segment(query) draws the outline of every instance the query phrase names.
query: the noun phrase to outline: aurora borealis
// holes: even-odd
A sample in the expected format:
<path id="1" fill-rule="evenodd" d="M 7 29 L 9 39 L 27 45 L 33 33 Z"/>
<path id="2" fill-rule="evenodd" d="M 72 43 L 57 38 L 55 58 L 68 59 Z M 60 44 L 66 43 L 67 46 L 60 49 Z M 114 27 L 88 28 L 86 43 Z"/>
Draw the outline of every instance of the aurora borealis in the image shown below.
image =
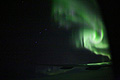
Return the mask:
<path id="1" fill-rule="evenodd" d="M 61 26 L 59 27 L 68 30 L 75 29 L 77 24 L 77 30 L 73 30 L 72 33 L 72 37 L 71 35 L 73 45 L 77 48 L 84 48 L 89 50 L 97 55 L 101 55 L 106 56 L 110 59 L 111 59 L 111 56 L 109 50 L 109 45 L 106 34 L 106 30 L 101 16 L 100 13 L 100 11 L 96 1 L 94 0 L 62 0 L 53 0 L 52 13 L 52 17 L 55 19 L 53 20 Z"/>
<path id="2" fill-rule="evenodd" d="M 0 41 L 1 49 L 1 80 L 7 80 L 11 79 L 20 80 L 74 80 L 112 80 L 112 75 L 115 75 L 115 80 L 120 78 L 119 55 L 119 46 L 120 39 L 119 35 L 120 31 L 119 26 L 119 2 L 111 0 L 96 0 L 97 2 L 96 4 L 95 0 L 18 0 L 14 1 L 8 0 L 10 1 L 1 0 L 1 11 L 0 15 L 1 23 L 1 43 Z M 113 57 L 109 57 L 113 60 L 111 60 L 106 56 L 110 56 L 109 53 Z M 70 69 L 64 68 L 71 66 L 74 67 Z M 114 69 L 114 73 L 112 73 L 112 69 Z"/>

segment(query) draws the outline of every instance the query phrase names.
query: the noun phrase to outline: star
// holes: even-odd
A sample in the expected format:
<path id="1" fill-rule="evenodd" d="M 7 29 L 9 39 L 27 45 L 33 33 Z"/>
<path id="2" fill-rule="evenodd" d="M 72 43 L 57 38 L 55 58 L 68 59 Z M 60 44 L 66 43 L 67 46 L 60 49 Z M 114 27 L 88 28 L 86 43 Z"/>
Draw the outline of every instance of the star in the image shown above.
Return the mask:
<path id="1" fill-rule="evenodd" d="M 41 34 L 43 32 L 38 32 Z"/>
<path id="2" fill-rule="evenodd" d="M 39 42 L 35 41 L 36 44 Z"/>

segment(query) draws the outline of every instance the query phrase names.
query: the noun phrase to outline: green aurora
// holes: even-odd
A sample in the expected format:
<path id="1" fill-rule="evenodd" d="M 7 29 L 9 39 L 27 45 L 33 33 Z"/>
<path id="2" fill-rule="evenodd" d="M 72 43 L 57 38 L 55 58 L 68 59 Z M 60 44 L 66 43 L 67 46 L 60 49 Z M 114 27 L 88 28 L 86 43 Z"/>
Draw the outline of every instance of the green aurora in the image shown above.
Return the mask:
<path id="1" fill-rule="evenodd" d="M 104 24 L 101 17 L 99 8 L 95 0 L 53 0 L 52 9 L 52 17 L 53 17 L 55 22 L 59 24 L 61 28 L 68 29 L 66 30 L 74 29 L 76 26 L 77 24 L 77 31 L 75 30 L 73 30 L 72 34 L 72 38 L 71 36 L 74 46 L 77 48 L 84 48 L 89 50 L 97 55 L 101 55 L 106 56 L 110 59 L 111 59 L 111 56 L 109 50 L 109 46 L 105 30 Z"/>

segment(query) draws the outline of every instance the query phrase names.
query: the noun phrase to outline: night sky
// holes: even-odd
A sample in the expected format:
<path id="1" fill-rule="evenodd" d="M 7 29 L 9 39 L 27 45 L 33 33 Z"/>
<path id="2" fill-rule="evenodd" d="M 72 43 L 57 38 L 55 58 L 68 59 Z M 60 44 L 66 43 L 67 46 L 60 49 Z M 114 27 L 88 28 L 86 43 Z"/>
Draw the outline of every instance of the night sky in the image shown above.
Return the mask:
<path id="1" fill-rule="evenodd" d="M 97 56 L 86 50 L 82 50 L 80 54 L 80 50 L 75 49 L 69 44 L 69 40 L 71 33 L 70 31 L 63 30 L 59 30 L 56 26 L 51 23 L 50 15 L 51 11 L 51 1 L 49 0 L 33 0 L 25 1 L 25 0 L 7 1 L 5 0 L 0 2 L 0 17 L 1 21 L 0 24 L 1 38 L 0 42 L 1 48 L 1 54 L 2 66 L 3 73 L 1 74 L 8 74 L 7 76 L 11 76 L 10 74 L 14 74 L 12 76 L 28 76 L 33 75 L 35 66 L 38 64 L 44 64 L 48 63 L 55 64 L 59 63 L 60 64 L 66 64 L 64 63 L 71 64 L 86 63 L 90 62 L 99 61 L 101 60 L 101 56 Z M 117 52 L 114 48 L 118 43 L 115 42 L 117 41 L 115 38 L 119 39 L 119 36 L 113 36 L 119 33 L 114 27 L 118 27 L 117 22 L 113 20 L 115 20 L 117 15 L 118 5 L 113 0 L 109 0 L 109 2 L 106 1 L 108 0 L 98 0 L 99 4 L 101 8 L 101 15 L 103 16 L 103 20 L 108 31 L 108 38 L 110 42 L 112 52 L 115 53 Z M 115 54 L 113 54 L 113 59 L 117 58 L 116 57 Z M 81 60 L 78 59 L 82 58 L 81 59 Z M 114 41 L 115 43 L 112 42 Z"/>

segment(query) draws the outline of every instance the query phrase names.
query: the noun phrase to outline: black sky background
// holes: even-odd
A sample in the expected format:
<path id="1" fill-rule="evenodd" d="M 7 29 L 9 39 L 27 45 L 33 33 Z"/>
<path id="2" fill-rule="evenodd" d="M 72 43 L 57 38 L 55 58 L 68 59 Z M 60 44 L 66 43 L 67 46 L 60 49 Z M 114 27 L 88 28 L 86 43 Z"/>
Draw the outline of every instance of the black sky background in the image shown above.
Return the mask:
<path id="1" fill-rule="evenodd" d="M 49 43 L 50 45 L 53 44 L 53 41 L 61 39 L 63 42 L 61 43 L 59 43 L 61 49 L 66 51 L 65 55 L 68 55 L 69 52 L 68 52 L 67 48 L 62 46 L 62 44 L 67 45 L 67 44 L 65 41 L 69 37 L 65 37 L 69 33 L 63 34 L 66 32 L 61 32 L 64 36 L 64 40 L 62 40 L 62 36 L 57 39 L 56 36 L 59 36 L 59 32 L 56 31 L 56 29 L 50 27 L 49 25 L 51 25 L 50 21 L 51 1 L 49 0 L 32 0 L 26 1 L 22 0 L 10 1 L 5 0 L 0 2 L 0 20 L 1 18 L 0 27 L 1 37 L 0 41 L 1 51 L 0 57 L 2 62 L 1 64 L 1 68 L 3 76 L 3 77 L 7 76 L 8 77 L 22 77 L 26 76 L 27 77 L 32 77 L 30 76 L 34 75 L 34 66 L 37 60 L 39 61 L 38 56 L 40 56 L 39 53 L 40 51 L 44 52 L 40 55 L 45 55 L 49 54 L 45 52 L 45 50 L 47 47 L 49 52 L 49 50 L 53 50 L 52 45 L 51 48 L 48 48 L 47 45 L 45 47 L 46 42 L 50 41 Z M 118 19 L 119 13 L 118 14 L 119 10 L 120 9 L 118 4 L 119 3 L 114 0 L 98 0 L 99 5 L 101 10 L 101 15 L 103 16 L 103 20 L 107 29 L 109 44 L 110 42 L 111 52 L 113 56 L 113 62 L 114 66 L 113 66 L 115 73 L 115 75 L 119 75 L 120 71 L 119 64 L 119 52 L 120 54 L 119 47 L 119 39 L 120 41 L 119 32 L 119 17 Z M 54 32 L 55 30 L 56 35 L 51 39 L 48 37 L 50 36 L 55 33 Z M 44 58 L 48 58 L 44 56 L 42 60 L 40 60 L 42 62 L 44 62 Z M 50 59 L 54 58 L 52 54 Z M 59 57 L 59 59 L 64 59 L 61 57 Z M 56 48 L 54 49 L 59 49 L 55 46 Z M 74 57 L 72 56 L 72 54 L 70 58 Z"/>
<path id="2" fill-rule="evenodd" d="M 120 54 L 119 50 L 120 40 L 120 36 L 118 35 L 120 35 L 119 31 L 120 33 L 119 20 L 119 16 L 120 18 L 119 13 L 120 7 L 118 3 L 118 0 L 98 0 L 98 2 L 100 6 L 101 11 L 104 23 L 105 23 L 105 26 L 107 30 L 108 38 L 110 45 L 110 50 L 112 54 L 113 68 L 114 73 L 115 77 L 119 77 L 120 75 L 120 63 L 119 52 Z"/>

